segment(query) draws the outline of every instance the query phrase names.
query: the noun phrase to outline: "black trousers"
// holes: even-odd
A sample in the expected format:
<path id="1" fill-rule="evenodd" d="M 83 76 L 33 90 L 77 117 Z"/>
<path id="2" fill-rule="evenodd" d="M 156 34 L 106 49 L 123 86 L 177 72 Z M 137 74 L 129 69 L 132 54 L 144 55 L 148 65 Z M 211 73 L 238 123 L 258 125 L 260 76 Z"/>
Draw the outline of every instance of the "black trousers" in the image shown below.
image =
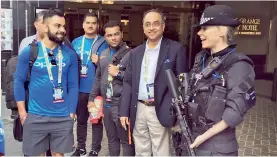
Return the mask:
<path id="1" fill-rule="evenodd" d="M 122 127 L 120 123 L 119 116 L 118 106 L 113 106 L 109 108 L 105 108 L 104 106 L 104 124 L 106 131 L 108 139 L 108 143 L 109 153 L 110 156 L 119 156 L 120 154 L 120 144 L 122 145 L 123 155 L 124 156 L 135 156 L 135 151 L 134 144 L 129 144 L 128 141 L 128 130 L 126 130 Z"/>
<path id="2" fill-rule="evenodd" d="M 203 149 L 196 149 L 197 156 L 238 156 L 238 151 L 227 153 L 213 152 L 215 151 L 206 150 L 202 148 Z"/>
<path id="3" fill-rule="evenodd" d="M 88 93 L 79 93 L 79 102 L 77 108 L 77 138 L 78 146 L 76 147 L 84 149 L 86 148 L 87 131 L 87 127 L 88 125 L 87 123 L 89 116 L 89 114 L 87 106 L 89 95 Z M 92 144 L 91 149 L 97 152 L 100 152 L 101 148 L 101 144 L 103 136 L 103 126 L 102 119 L 100 119 L 98 124 L 92 124 Z"/>

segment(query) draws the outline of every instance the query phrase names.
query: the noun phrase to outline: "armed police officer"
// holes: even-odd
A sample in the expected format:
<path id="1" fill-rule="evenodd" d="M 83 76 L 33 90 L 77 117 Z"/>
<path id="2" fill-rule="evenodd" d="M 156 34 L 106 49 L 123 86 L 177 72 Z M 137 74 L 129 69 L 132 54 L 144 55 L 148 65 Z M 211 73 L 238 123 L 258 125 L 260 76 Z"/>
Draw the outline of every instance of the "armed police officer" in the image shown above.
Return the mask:
<path id="1" fill-rule="evenodd" d="M 190 148 L 195 148 L 197 155 L 214 156 L 226 156 L 230 155 L 234 156 L 238 156 L 238 145 L 235 133 L 235 128 L 243 121 L 243 117 L 249 109 L 255 105 L 256 98 L 255 94 L 254 85 L 255 74 L 253 68 L 253 62 L 244 54 L 237 52 L 236 46 L 232 41 L 236 27 L 240 25 L 240 23 L 235 17 L 233 9 L 231 7 L 223 5 L 214 5 L 205 9 L 203 13 L 198 27 L 201 27 L 198 34 L 202 42 L 202 46 L 203 50 L 196 55 L 195 62 L 190 74 L 191 77 L 189 95 L 191 95 L 191 103 L 189 103 L 189 111 L 192 115 L 191 128 L 193 136 L 196 137 L 192 144 L 191 143 Z"/>

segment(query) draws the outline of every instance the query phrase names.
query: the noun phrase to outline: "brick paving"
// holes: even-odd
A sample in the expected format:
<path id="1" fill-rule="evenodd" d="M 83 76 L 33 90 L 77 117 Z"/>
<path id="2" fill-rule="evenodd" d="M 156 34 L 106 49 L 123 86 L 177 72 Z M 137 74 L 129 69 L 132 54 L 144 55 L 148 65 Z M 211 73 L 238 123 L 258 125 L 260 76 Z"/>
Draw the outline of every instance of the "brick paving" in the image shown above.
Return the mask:
<path id="1" fill-rule="evenodd" d="M 266 98 L 262 97 L 257 97 L 257 105 L 252 108 L 247 114 L 243 123 L 237 127 L 237 136 L 240 147 L 239 152 L 239 156 L 277 156 L 277 120 L 276 116 L 277 112 L 277 103 L 273 102 Z M 9 120 L 4 120 L 4 126 L 6 137 L 6 156 L 17 156 L 22 155 L 21 151 L 21 147 L 22 143 L 18 142 L 13 139 L 12 132 L 12 122 Z M 107 138 L 104 132 L 102 144 L 102 148 L 100 154 L 102 156 L 107 156 L 108 154 Z M 87 151 L 91 150 L 90 149 L 91 139 L 91 126 L 88 130 Z M 76 133 L 76 123 L 73 131 Z M 4 107 L 3 103 L 1 106 Z"/>
<path id="2" fill-rule="evenodd" d="M 237 127 L 237 132 L 236 132 L 238 140 L 240 147 L 239 151 L 239 155 L 244 156 L 269 156 L 267 155 L 273 156 L 277 156 L 277 103 L 273 102 L 266 98 L 258 97 L 257 100 L 257 105 L 250 110 L 246 115 L 243 123 Z"/>

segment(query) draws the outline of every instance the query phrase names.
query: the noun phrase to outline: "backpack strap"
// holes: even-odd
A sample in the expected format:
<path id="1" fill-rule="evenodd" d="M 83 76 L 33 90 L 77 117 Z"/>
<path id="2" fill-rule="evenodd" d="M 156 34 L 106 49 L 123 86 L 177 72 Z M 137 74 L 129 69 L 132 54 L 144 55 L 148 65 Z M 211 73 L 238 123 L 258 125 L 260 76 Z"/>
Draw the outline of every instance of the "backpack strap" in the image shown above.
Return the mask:
<path id="1" fill-rule="evenodd" d="M 36 60 L 36 59 L 38 55 L 38 45 L 36 41 L 34 40 L 30 45 L 30 50 L 29 65 L 28 74 L 27 81 L 31 80 L 30 79 L 32 68 L 33 65 Z"/>
<path id="2" fill-rule="evenodd" d="M 92 44 L 91 53 L 92 54 L 94 54 L 98 55 L 98 50 L 100 46 L 104 43 L 105 39 L 102 37 L 100 38 L 98 38 L 96 42 L 95 42 L 93 46 Z"/>
<path id="3" fill-rule="evenodd" d="M 126 44 L 127 43 L 122 42 L 124 43 L 122 43 L 119 45 L 119 49 L 117 53 L 114 54 L 111 60 L 111 63 L 114 65 L 118 65 L 121 60 L 127 53 L 128 51 L 129 53 L 130 49 Z"/>

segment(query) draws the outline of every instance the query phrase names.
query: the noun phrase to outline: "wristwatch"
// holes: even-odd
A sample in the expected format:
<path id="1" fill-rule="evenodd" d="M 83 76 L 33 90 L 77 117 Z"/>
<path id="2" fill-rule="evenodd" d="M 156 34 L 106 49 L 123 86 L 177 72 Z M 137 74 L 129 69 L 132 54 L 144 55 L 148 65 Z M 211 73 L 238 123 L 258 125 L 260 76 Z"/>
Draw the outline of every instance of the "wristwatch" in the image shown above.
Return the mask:
<path id="1" fill-rule="evenodd" d="M 116 77 L 119 79 L 123 78 L 122 77 L 122 73 L 123 72 L 119 71 Z"/>

